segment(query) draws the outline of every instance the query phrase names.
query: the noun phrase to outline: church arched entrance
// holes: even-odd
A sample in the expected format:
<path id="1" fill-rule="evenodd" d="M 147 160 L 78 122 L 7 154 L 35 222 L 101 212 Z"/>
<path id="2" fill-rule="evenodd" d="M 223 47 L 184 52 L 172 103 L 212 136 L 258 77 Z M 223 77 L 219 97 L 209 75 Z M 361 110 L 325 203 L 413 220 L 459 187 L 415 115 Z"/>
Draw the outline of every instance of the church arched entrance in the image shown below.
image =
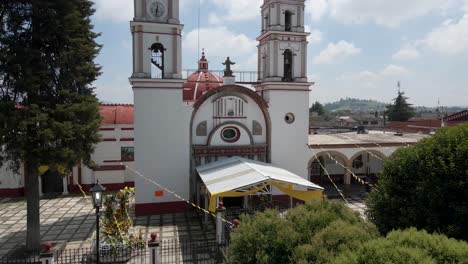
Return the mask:
<path id="1" fill-rule="evenodd" d="M 55 171 L 48 170 L 41 176 L 42 186 L 42 192 L 45 194 L 62 194 L 64 190 L 63 189 L 63 178 L 60 174 L 59 172 Z"/>

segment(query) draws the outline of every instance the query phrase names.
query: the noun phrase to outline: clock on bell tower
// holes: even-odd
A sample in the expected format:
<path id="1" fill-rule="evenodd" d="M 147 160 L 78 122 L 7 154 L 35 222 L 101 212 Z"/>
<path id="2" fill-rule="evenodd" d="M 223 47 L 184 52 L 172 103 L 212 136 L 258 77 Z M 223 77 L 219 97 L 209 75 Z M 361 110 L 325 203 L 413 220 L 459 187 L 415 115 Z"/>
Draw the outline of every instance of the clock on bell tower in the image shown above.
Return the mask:
<path id="1" fill-rule="evenodd" d="M 181 35 L 183 27 L 180 23 L 179 16 L 179 0 L 135 0 L 135 9 L 134 18 L 131 22 L 131 29 L 133 41 L 133 71 L 132 78 L 163 79 L 182 79 L 181 42 Z"/>

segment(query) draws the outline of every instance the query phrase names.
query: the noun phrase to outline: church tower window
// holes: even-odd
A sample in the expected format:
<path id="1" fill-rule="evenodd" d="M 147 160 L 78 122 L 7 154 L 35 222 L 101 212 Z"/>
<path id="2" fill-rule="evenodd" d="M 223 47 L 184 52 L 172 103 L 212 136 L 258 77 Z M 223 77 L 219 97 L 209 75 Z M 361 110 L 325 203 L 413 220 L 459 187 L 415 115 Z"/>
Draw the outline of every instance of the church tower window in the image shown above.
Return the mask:
<path id="1" fill-rule="evenodd" d="M 291 81 L 293 80 L 292 71 L 292 65 L 293 55 L 291 51 L 292 50 L 286 49 L 284 52 L 284 74 L 283 81 L 287 81 L 285 82 Z"/>
<path id="2" fill-rule="evenodd" d="M 160 43 L 156 43 L 151 46 L 151 62 L 152 64 L 151 77 L 157 79 L 163 79 L 164 77 L 164 53 L 165 49 L 163 45 Z"/>
<path id="3" fill-rule="evenodd" d="M 285 14 L 285 31 L 289 32 L 290 30 L 291 32 L 291 21 L 292 13 L 290 11 L 286 11 Z"/>

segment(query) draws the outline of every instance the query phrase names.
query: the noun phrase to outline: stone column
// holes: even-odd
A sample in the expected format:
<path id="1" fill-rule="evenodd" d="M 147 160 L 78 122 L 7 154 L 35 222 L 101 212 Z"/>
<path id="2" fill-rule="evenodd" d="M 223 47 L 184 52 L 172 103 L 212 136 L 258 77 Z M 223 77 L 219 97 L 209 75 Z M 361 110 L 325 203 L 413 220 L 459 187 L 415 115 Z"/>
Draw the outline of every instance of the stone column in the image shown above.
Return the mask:
<path id="1" fill-rule="evenodd" d="M 154 232 L 152 233 L 151 234 L 151 239 L 148 243 L 149 258 L 149 262 L 148 263 L 152 264 L 156 264 L 160 263 L 159 260 L 159 248 L 160 244 L 157 238 L 157 234 Z"/>
<path id="2" fill-rule="evenodd" d="M 346 185 L 350 185 L 351 183 L 351 173 L 347 170 L 346 169 L 344 176 L 344 182 Z"/>
<path id="3" fill-rule="evenodd" d="M 54 260 L 53 251 L 51 250 L 52 246 L 52 243 L 50 242 L 46 242 L 43 244 L 44 250 L 44 251 L 40 253 L 40 258 L 41 264 L 54 264 Z"/>
<path id="4" fill-rule="evenodd" d="M 220 245 L 224 243 L 224 237 L 225 239 L 224 232 L 224 225 L 222 220 L 224 216 L 226 209 L 223 205 L 222 201 L 218 203 L 218 207 L 216 210 L 216 240 L 218 243 L 218 245 Z"/>
<path id="5" fill-rule="evenodd" d="M 68 176 L 64 176 L 62 181 L 63 185 L 63 190 L 62 195 L 67 195 L 69 194 L 68 189 Z"/>
<path id="6" fill-rule="evenodd" d="M 38 181 L 39 191 L 39 197 L 42 197 L 43 195 L 42 179 L 42 176 L 37 176 L 39 177 Z"/>

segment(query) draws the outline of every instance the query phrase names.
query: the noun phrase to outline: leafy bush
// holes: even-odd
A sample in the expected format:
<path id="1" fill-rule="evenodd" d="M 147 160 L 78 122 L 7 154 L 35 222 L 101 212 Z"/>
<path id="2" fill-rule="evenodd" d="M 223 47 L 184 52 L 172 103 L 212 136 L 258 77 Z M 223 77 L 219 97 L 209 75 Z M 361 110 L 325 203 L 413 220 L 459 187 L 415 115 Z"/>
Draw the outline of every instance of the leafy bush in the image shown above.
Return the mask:
<path id="1" fill-rule="evenodd" d="M 467 222 L 468 216 L 468 185 L 468 125 L 439 130 L 434 137 L 423 140 L 412 147 L 399 149 L 385 162 L 383 172 L 379 179 L 379 191 L 371 192 L 366 201 L 368 208 L 368 215 L 370 220 L 375 223 L 381 232 L 386 233 L 392 230 L 414 227 L 432 232 L 441 232 L 451 237 L 468 240 L 468 226 Z"/>
<path id="2" fill-rule="evenodd" d="M 275 210 L 270 210 L 252 215 L 242 215 L 240 225 L 231 235 L 231 242 L 229 250 L 229 263 L 242 264 L 246 263 L 273 264 L 279 263 L 283 264 L 290 263 L 304 264 L 309 263 L 347 263 L 351 264 L 410 263 L 468 263 L 468 243 L 448 238 L 444 235 L 431 235 L 424 231 L 418 231 L 414 228 L 403 231 L 392 231 L 386 237 L 382 237 L 375 226 L 360 219 L 357 214 L 340 202 L 316 201 L 294 208 L 282 214 Z"/>
<path id="3" fill-rule="evenodd" d="M 365 243 L 355 251 L 348 250 L 343 252 L 337 257 L 329 263 L 364 264 L 400 263 L 411 264 L 437 264 L 431 257 L 427 256 L 421 249 L 415 248 L 408 248 L 401 245 L 395 245 L 390 241 L 384 238 L 377 238 L 379 239 L 372 240 Z"/>
<path id="4" fill-rule="evenodd" d="M 301 245 L 296 248 L 293 255 L 293 263 L 327 263 L 339 253 L 345 250 L 349 250 L 353 251 L 360 247 L 365 242 L 378 237 L 377 229 L 373 225 L 361 224 L 351 224 L 342 220 L 338 220 L 333 222 L 325 228 L 315 234 L 310 241 L 310 243 Z"/>
<path id="5" fill-rule="evenodd" d="M 138 234 L 132 231 L 133 222 L 129 212 L 129 205 L 131 197 L 133 197 L 135 192 L 133 188 L 124 187 L 125 188 L 116 193 L 105 196 L 104 205 L 105 209 L 100 224 L 102 228 L 101 231 L 102 235 L 101 240 L 104 244 L 108 244 L 111 248 L 126 247 L 144 247 L 141 230 L 140 229 Z"/>
<path id="6" fill-rule="evenodd" d="M 309 243 L 313 236 L 318 232 L 332 223 L 337 220 L 350 224 L 363 223 L 356 213 L 352 211 L 341 203 L 335 202 L 326 202 L 316 201 L 291 209 L 285 214 L 281 214 L 274 210 L 269 210 L 252 215 L 241 215 L 241 227 L 232 234 L 230 249 L 230 263 L 258 263 L 260 264 L 289 263 L 294 251 L 298 246 Z"/>
<path id="7" fill-rule="evenodd" d="M 358 263 L 444 263 L 468 263 L 468 245 L 466 242 L 450 239 L 443 235 L 433 235 L 429 234 L 425 231 L 418 231 L 414 228 L 403 231 L 394 231 L 389 233 L 386 238 L 380 238 L 368 241 L 354 251 L 350 250 L 343 251 L 339 256 L 335 258 L 332 262 L 337 263 L 347 263 L 351 264 Z"/>

